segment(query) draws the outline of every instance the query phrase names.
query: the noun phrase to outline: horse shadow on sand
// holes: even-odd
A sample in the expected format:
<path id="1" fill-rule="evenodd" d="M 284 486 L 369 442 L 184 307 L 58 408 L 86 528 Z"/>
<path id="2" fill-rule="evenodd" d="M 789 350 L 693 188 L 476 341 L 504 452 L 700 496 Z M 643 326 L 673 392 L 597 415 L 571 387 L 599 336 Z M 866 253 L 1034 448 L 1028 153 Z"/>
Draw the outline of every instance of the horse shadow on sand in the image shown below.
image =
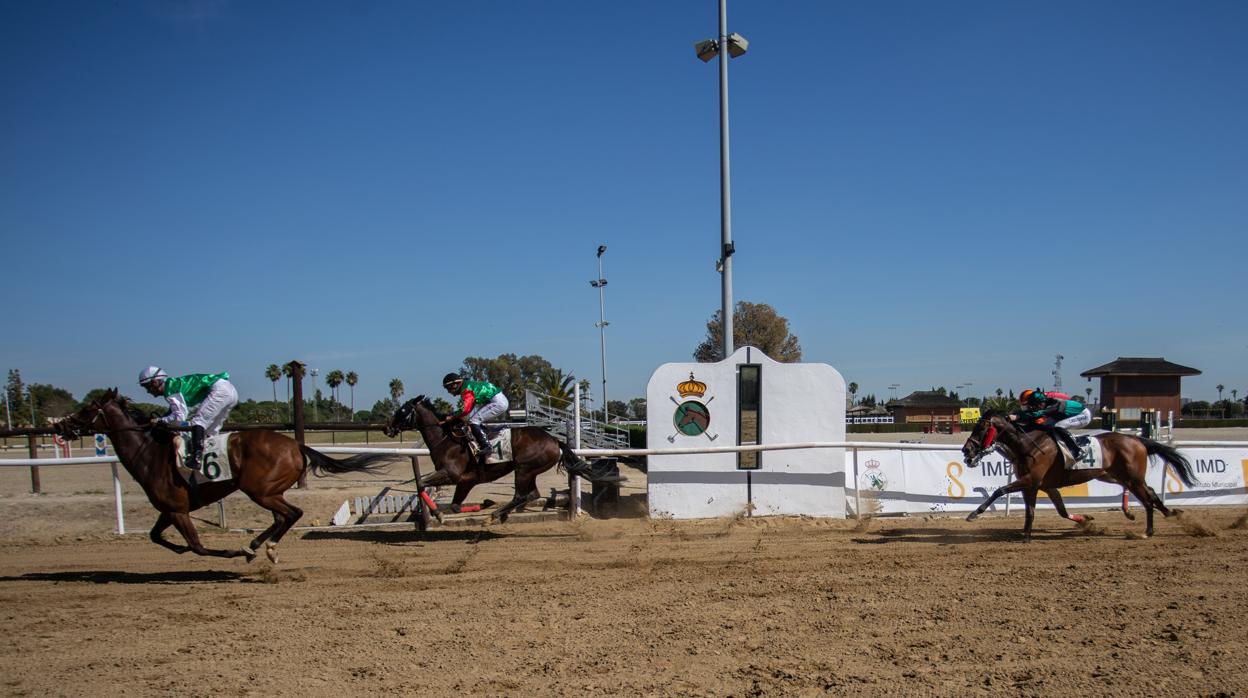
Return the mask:
<path id="1" fill-rule="evenodd" d="M 194 584 L 251 581 L 246 574 L 233 571 L 211 570 L 186 570 L 143 573 L 113 570 L 80 570 L 74 571 L 28 573 L 17 576 L 0 576 L 0 583 L 29 581 L 42 582 L 82 582 L 98 584 Z"/>
<path id="2" fill-rule="evenodd" d="M 929 527 L 915 527 L 913 528 L 893 528 L 868 532 L 864 535 L 852 539 L 853 543 L 865 545 L 900 544 L 968 545 L 979 544 L 1024 543 L 1023 535 L 1018 530 L 996 529 L 966 530 Z M 1058 541 L 1086 537 L 1091 534 L 1078 529 L 1064 530 L 1037 531 L 1033 532 L 1033 541 Z"/>
<path id="3" fill-rule="evenodd" d="M 452 542 L 477 543 L 514 537 L 531 538 L 565 538 L 576 535 L 572 532 L 562 533 L 543 533 L 513 532 L 503 533 L 473 528 L 441 529 L 423 531 L 411 530 L 382 530 L 378 529 L 330 531 L 322 530 L 309 531 L 300 536 L 304 540 L 337 540 L 356 541 L 398 546 L 429 543 Z"/>

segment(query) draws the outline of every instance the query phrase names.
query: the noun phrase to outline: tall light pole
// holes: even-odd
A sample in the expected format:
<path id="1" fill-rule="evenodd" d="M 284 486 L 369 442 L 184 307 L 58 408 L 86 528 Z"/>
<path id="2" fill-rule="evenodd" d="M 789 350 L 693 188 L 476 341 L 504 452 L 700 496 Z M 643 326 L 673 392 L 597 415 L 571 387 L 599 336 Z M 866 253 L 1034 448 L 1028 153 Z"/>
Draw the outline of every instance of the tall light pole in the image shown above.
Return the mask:
<path id="1" fill-rule="evenodd" d="M 719 0 L 719 29 L 717 38 L 695 42 L 695 48 L 698 58 L 707 63 L 717 55 L 719 59 L 721 187 L 721 247 L 716 269 L 721 273 L 721 307 L 724 359 L 733 352 L 733 312 L 731 260 L 735 250 L 731 234 L 731 211 L 729 137 L 728 64 L 729 56 L 736 58 L 748 51 L 748 41 L 739 34 L 729 34 L 727 30 L 727 0 Z"/>
<path id="2" fill-rule="evenodd" d="M 598 289 L 600 305 L 600 321 L 594 325 L 600 329 L 600 344 L 602 375 L 602 402 L 604 414 L 604 423 L 609 423 L 605 350 L 605 328 L 609 323 L 605 321 L 604 302 L 604 290 L 607 282 L 603 274 L 603 263 L 602 258 L 607 248 L 607 245 L 599 245 L 597 249 L 597 255 L 599 271 L 598 278 L 590 282 L 591 286 Z"/>

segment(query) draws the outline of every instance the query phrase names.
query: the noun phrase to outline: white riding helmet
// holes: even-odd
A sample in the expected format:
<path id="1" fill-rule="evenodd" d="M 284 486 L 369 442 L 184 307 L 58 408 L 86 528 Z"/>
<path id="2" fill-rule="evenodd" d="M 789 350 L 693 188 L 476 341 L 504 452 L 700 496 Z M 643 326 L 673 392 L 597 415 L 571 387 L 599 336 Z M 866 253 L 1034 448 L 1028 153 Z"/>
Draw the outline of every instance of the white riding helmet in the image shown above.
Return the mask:
<path id="1" fill-rule="evenodd" d="M 167 379 L 169 375 L 160 368 L 156 366 L 149 366 L 140 372 L 139 377 L 139 385 L 146 385 L 157 379 Z"/>

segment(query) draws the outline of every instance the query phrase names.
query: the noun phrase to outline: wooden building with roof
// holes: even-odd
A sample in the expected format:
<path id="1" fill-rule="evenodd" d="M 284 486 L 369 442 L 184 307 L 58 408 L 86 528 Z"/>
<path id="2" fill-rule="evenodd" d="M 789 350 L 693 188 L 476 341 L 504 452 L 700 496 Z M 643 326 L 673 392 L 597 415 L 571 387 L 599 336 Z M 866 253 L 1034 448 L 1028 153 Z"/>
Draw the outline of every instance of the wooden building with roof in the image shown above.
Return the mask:
<path id="1" fill-rule="evenodd" d="M 937 391 L 916 391 L 903 398 L 889 401 L 885 405 L 889 412 L 893 414 L 896 423 L 916 423 L 929 424 L 935 429 L 952 433 L 960 432 L 961 402 L 957 399 Z"/>
<path id="2" fill-rule="evenodd" d="M 1201 374 L 1200 370 L 1170 362 L 1160 357 L 1120 357 L 1112 362 L 1080 373 L 1090 381 L 1094 378 L 1100 378 L 1100 402 L 1103 409 L 1117 409 L 1119 420 L 1138 419 L 1141 409 L 1155 409 L 1164 418 L 1169 411 L 1178 419 L 1181 406 L 1181 377 Z"/>

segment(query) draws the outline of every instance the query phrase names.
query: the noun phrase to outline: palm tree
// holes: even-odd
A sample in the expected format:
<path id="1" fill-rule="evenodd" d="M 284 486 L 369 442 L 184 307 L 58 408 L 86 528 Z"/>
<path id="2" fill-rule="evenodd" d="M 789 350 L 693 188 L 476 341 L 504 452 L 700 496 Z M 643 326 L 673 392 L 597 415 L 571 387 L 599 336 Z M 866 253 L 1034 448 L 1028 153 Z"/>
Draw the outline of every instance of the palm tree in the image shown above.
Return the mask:
<path id="1" fill-rule="evenodd" d="M 1215 386 L 1218 392 L 1218 401 L 1221 402 L 1222 400 L 1222 393 L 1224 389 L 1224 384 L 1219 384 Z"/>
<path id="2" fill-rule="evenodd" d="M 351 415 L 350 421 L 354 421 L 354 387 L 358 382 L 358 373 L 351 371 L 345 375 L 345 380 L 350 389 Z"/>
<path id="3" fill-rule="evenodd" d="M 389 383 L 389 389 L 392 400 L 397 407 L 400 399 L 404 393 L 404 386 L 402 381 L 398 378 L 394 378 Z"/>
<path id="4" fill-rule="evenodd" d="M 1237 389 L 1233 389 L 1231 390 L 1233 401 L 1237 401 L 1237 397 L 1238 391 Z"/>
<path id="5" fill-rule="evenodd" d="M 534 386 L 539 393 L 544 397 L 550 398 L 561 409 L 566 407 L 570 404 L 573 394 L 573 389 L 576 379 L 574 375 L 565 373 L 560 369 L 556 369 L 552 367 L 543 371 L 538 377 Z"/>
<path id="6" fill-rule="evenodd" d="M 276 383 L 282 376 L 282 370 L 275 364 L 270 364 L 265 370 L 265 376 L 272 382 L 273 402 L 276 403 Z"/>
<path id="7" fill-rule="evenodd" d="M 325 380 L 331 391 L 331 397 L 335 404 L 335 412 L 337 417 L 339 411 L 339 406 L 337 394 L 337 388 L 344 381 L 345 375 L 341 370 L 335 369 L 327 372 Z"/>
<path id="8" fill-rule="evenodd" d="M 859 387 L 856 382 L 851 382 L 848 386 L 848 390 L 850 397 L 850 402 L 851 406 L 855 404 L 855 397 Z"/>
<path id="9" fill-rule="evenodd" d="M 1093 392 L 1093 388 L 1089 387 L 1085 389 L 1085 390 L 1088 400 L 1085 404 L 1090 404 L 1092 392 Z"/>

